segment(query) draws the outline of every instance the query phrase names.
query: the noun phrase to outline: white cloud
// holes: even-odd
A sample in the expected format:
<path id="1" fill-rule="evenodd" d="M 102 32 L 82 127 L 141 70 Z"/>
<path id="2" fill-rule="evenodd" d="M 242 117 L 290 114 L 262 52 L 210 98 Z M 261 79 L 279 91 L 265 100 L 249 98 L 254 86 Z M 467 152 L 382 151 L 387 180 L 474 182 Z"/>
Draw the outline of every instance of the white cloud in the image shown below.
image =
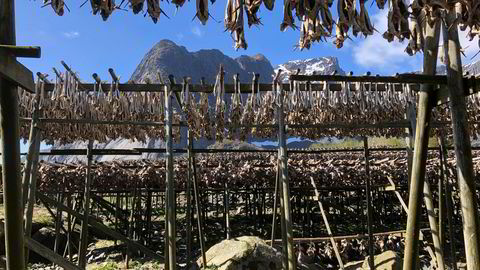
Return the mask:
<path id="1" fill-rule="evenodd" d="M 80 35 L 81 34 L 77 31 L 70 31 L 68 32 L 64 32 L 63 35 L 65 38 L 71 39 L 78 38 Z"/>
<path id="2" fill-rule="evenodd" d="M 464 62 L 463 64 L 469 63 L 473 61 L 477 61 L 480 60 L 480 58 L 478 55 L 473 59 L 471 59 L 475 54 L 479 52 L 480 48 L 479 47 L 478 37 L 475 37 L 471 42 L 468 36 L 467 38 L 467 34 L 468 28 L 467 31 L 459 31 L 459 39 L 463 50 L 466 57 L 463 58 Z"/>
<path id="3" fill-rule="evenodd" d="M 198 26 L 194 26 L 191 31 L 192 31 L 193 34 L 199 37 L 202 37 L 203 36 L 203 32 Z"/>
<path id="4" fill-rule="evenodd" d="M 407 39 L 402 44 L 396 39 L 390 43 L 381 36 L 387 29 L 387 16 L 388 10 L 386 9 L 375 13 L 371 18 L 372 23 L 379 32 L 362 40 L 357 38 L 352 44 L 352 49 L 355 62 L 360 65 L 366 67 L 384 68 L 385 73 L 389 73 L 404 69 L 416 70 L 421 69 L 421 61 L 419 61 L 418 57 L 408 55 L 405 51 L 407 44 Z"/>

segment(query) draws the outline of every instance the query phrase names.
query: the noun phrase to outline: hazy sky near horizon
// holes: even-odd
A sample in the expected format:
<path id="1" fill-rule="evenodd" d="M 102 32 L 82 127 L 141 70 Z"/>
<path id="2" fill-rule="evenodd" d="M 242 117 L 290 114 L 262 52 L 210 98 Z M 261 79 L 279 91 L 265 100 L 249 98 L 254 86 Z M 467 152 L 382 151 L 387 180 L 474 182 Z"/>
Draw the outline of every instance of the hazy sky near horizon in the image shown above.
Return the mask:
<path id="1" fill-rule="evenodd" d="M 293 50 L 301 32 L 289 29 L 282 33 L 279 26 L 283 19 L 283 1 L 276 0 L 274 11 L 269 11 L 262 5 L 259 15 L 264 25 L 248 27 L 245 14 L 245 34 L 249 49 L 234 51 L 231 35 L 224 31 L 223 19 L 226 1 L 217 0 L 213 5 L 209 2 L 210 13 L 217 22 L 210 18 L 205 27 L 196 19 L 192 21 L 196 11 L 196 3 L 192 0 L 176 11 L 175 5 L 161 1 L 160 6 L 171 19 L 162 15 L 157 24 L 153 23 L 149 16 L 142 16 L 146 11 L 146 3 L 142 13 L 136 15 L 127 7 L 128 11 L 116 10 L 105 23 L 99 15 L 92 15 L 90 4 L 86 3 L 82 8 L 78 8 L 83 1 L 65 1 L 72 12 L 66 10 L 62 17 L 57 16 L 49 5 L 41 9 L 43 1 L 16 1 L 17 45 L 36 45 L 42 47 L 42 57 L 38 59 L 19 59 L 23 63 L 35 73 L 38 71 L 52 75 L 52 66 L 61 69 L 60 60 L 64 60 L 78 72 L 83 81 L 93 81 L 91 74 L 97 72 L 104 81 L 110 79 L 107 70 L 112 66 L 123 82 L 128 80 L 136 67 L 149 49 L 162 39 L 169 39 L 191 51 L 203 49 L 219 49 L 225 54 L 231 57 L 261 53 L 269 59 L 274 67 L 289 60 L 302 59 L 327 56 L 338 56 L 341 67 L 346 71 L 352 71 L 356 74 L 361 74 L 367 71 L 387 75 L 421 69 L 422 53 L 412 57 L 403 52 L 406 45 L 397 41 L 389 43 L 378 33 L 366 39 L 362 37 L 352 37 L 353 41 L 348 40 L 343 49 L 336 49 L 332 43 L 333 37 L 326 42 L 312 44 L 311 50 Z M 376 5 L 370 6 L 371 0 L 367 4 L 371 19 L 376 29 L 381 33 L 385 32 L 387 9 L 379 10 Z M 478 49 L 478 45 L 471 45 L 466 49 L 467 57 L 462 60 L 468 64 Z M 464 48 L 467 44 L 464 33 L 460 33 Z M 336 18 L 336 1 L 331 9 Z M 295 18 L 296 24 L 300 25 L 299 21 Z M 480 60 L 479 56 L 472 61 Z"/>

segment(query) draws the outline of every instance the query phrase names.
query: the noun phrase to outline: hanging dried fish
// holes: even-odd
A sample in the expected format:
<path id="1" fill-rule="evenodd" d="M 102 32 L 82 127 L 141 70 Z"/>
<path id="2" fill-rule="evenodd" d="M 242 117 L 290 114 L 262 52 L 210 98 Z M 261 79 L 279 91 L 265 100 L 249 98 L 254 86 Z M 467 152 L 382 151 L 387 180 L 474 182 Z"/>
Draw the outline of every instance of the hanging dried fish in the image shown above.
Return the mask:
<path id="1" fill-rule="evenodd" d="M 245 5 L 244 5 L 247 16 L 249 28 L 252 25 L 257 25 L 261 24 L 261 22 L 256 13 L 258 12 L 262 2 L 262 0 L 245 0 Z"/>
<path id="2" fill-rule="evenodd" d="M 108 18 L 116 8 L 114 0 L 101 0 L 100 3 L 100 13 L 103 20 L 106 21 Z"/>
<path id="3" fill-rule="evenodd" d="M 152 19 L 152 20 L 156 24 L 160 16 L 160 14 L 164 14 L 167 18 L 169 18 L 165 13 L 160 7 L 159 2 L 159 0 L 146 0 L 147 2 L 147 12 Z"/>
<path id="4" fill-rule="evenodd" d="M 182 7 L 186 1 L 187 0 L 173 0 L 171 1 L 173 5 L 174 4 L 175 4 L 177 8 Z"/>
<path id="5" fill-rule="evenodd" d="M 44 0 L 44 7 L 49 4 L 50 4 L 56 14 L 63 17 L 64 11 L 65 4 L 63 0 L 51 0 L 49 3 L 48 0 Z"/>
<path id="6" fill-rule="evenodd" d="M 331 7 L 333 3 L 333 0 L 325 0 L 323 1 L 319 11 L 322 19 L 322 24 L 329 34 L 331 34 L 333 29 L 333 22 L 332 15 L 330 11 L 329 7 Z"/>
<path id="7" fill-rule="evenodd" d="M 356 15 L 356 21 L 360 29 L 360 30 L 364 35 L 366 37 L 370 35 L 373 35 L 374 27 L 371 22 L 369 16 L 368 12 L 365 6 L 365 2 L 368 0 L 360 0 L 360 15 L 359 13 L 357 17 Z"/>
<path id="8" fill-rule="evenodd" d="M 138 14 L 139 12 L 143 10 L 143 8 L 145 0 L 129 0 L 130 4 L 130 8 L 131 8 L 134 14 Z"/>
<path id="9" fill-rule="evenodd" d="M 337 20 L 336 27 L 336 38 L 334 41 L 335 46 L 336 44 L 337 49 L 339 49 L 343 47 L 343 44 L 346 38 L 348 38 L 347 34 L 346 33 L 348 30 L 348 26 L 345 26 L 338 21 Z"/>
<path id="10" fill-rule="evenodd" d="M 196 14 L 194 18 L 197 17 L 203 25 L 205 25 L 209 18 L 208 1 L 209 0 L 196 0 Z"/>
<path id="11" fill-rule="evenodd" d="M 263 2 L 265 6 L 268 10 L 272 11 L 274 7 L 274 1 L 276 0 L 263 0 Z"/>
<path id="12" fill-rule="evenodd" d="M 216 98 L 215 113 L 216 137 L 215 135 L 216 141 L 223 141 L 224 137 L 224 121 L 225 113 L 224 90 L 224 73 L 223 66 L 220 66 L 220 70 L 217 76 L 216 81 L 214 87 L 214 95 Z"/>
<path id="13" fill-rule="evenodd" d="M 286 28 L 289 27 L 293 28 L 294 30 L 297 29 L 297 28 L 294 23 L 294 19 L 293 17 L 292 10 L 295 5 L 295 0 L 284 0 L 284 9 L 283 7 L 284 12 L 284 16 L 283 21 L 280 26 L 280 30 L 284 32 Z"/>
<path id="14" fill-rule="evenodd" d="M 243 7 L 244 3 L 243 0 L 233 0 L 236 2 L 234 6 L 235 8 L 235 13 L 236 13 L 234 17 L 235 21 L 235 23 L 232 27 L 231 32 L 233 33 L 233 37 L 235 42 L 234 46 L 237 51 L 240 48 L 247 49 L 247 45 L 244 34 L 244 28 L 243 11 Z"/>
<path id="15" fill-rule="evenodd" d="M 90 2 L 92 9 L 93 15 L 95 15 L 100 11 L 100 7 L 102 4 L 101 2 L 104 0 L 90 0 Z"/>

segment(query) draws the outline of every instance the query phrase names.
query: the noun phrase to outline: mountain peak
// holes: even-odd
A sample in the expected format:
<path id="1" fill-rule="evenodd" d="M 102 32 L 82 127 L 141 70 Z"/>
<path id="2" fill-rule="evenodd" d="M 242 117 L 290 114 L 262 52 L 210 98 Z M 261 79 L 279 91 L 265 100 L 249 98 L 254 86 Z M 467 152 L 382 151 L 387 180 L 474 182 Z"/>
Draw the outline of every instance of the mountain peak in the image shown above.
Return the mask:
<path id="1" fill-rule="evenodd" d="M 259 54 L 252 56 L 244 56 L 234 59 L 227 56 L 217 49 L 204 49 L 194 52 L 189 52 L 185 47 L 177 45 L 172 41 L 164 39 L 160 41 L 146 54 L 137 67 L 132 75 L 131 80 L 138 82 L 144 82 L 147 78 L 152 82 L 159 82 L 158 75 L 165 77 L 171 74 L 178 78 L 186 76 L 192 77 L 192 82 L 198 83 L 203 76 L 207 83 L 213 83 L 217 74 L 219 65 L 223 64 L 226 74 L 226 82 L 233 82 L 233 74 L 239 74 L 241 82 L 251 81 L 251 72 L 259 73 L 261 82 L 269 82 L 271 74 L 273 74 L 273 68 L 271 64 L 263 55 Z"/>
<path id="2" fill-rule="evenodd" d="M 339 64 L 338 58 L 330 56 L 322 57 L 294 60 L 289 61 L 276 67 L 275 71 L 282 69 L 284 81 L 288 79 L 288 75 L 295 73 L 300 68 L 300 74 L 310 75 L 314 72 L 318 75 L 330 75 L 335 72 L 340 75 L 344 75 L 345 73 L 341 68 Z"/>

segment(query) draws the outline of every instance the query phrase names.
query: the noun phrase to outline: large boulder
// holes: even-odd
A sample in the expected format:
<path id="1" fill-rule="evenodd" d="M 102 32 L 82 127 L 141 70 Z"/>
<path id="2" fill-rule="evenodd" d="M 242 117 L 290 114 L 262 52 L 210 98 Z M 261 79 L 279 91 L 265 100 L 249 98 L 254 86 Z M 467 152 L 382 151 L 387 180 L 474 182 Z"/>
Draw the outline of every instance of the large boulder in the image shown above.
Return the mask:
<path id="1" fill-rule="evenodd" d="M 256 270 L 273 270 L 281 268 L 281 258 L 273 248 L 268 245 L 260 238 L 251 236 L 244 236 L 223 241 L 211 247 L 206 253 L 207 267 L 220 270 L 241 270 L 245 269 Z M 202 267 L 202 258 L 198 258 L 197 263 Z"/>
<path id="2" fill-rule="evenodd" d="M 375 270 L 401 270 L 403 267 L 403 260 L 396 252 L 389 250 L 382 253 L 375 256 L 374 257 Z M 369 269 L 368 256 L 363 263 L 362 268 L 363 269 Z"/>

